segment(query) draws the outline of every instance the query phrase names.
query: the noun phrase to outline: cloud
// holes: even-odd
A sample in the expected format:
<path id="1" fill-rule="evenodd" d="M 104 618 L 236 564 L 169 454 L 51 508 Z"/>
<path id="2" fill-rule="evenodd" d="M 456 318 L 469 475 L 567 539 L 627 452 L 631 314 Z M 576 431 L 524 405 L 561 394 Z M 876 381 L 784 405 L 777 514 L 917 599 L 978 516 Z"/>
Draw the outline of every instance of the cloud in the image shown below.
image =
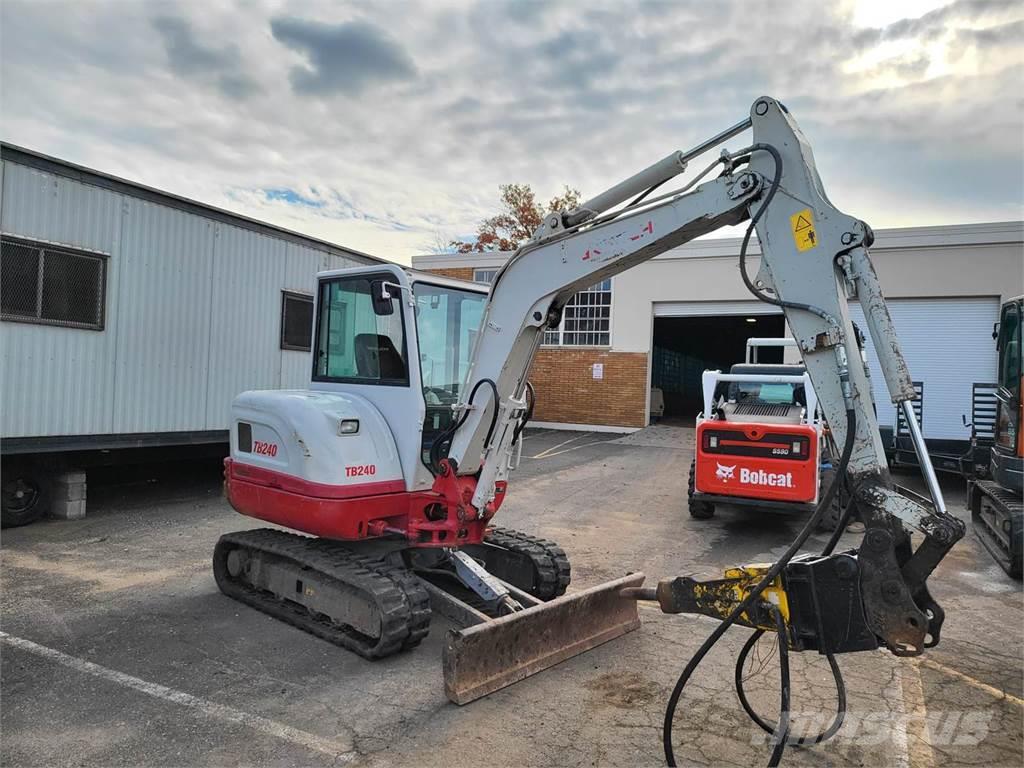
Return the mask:
<path id="1" fill-rule="evenodd" d="M 222 92 L 233 99 L 245 99 L 259 92 L 259 86 L 239 69 L 241 64 L 238 48 L 232 45 L 216 48 L 204 45 L 197 40 L 193 28 L 187 20 L 178 17 L 162 16 L 154 19 L 152 23 L 162 39 L 171 71 L 183 77 L 215 81 Z"/>
<path id="2" fill-rule="evenodd" d="M 277 188 L 264 190 L 267 200 L 274 201 L 282 201 L 290 204 L 310 207 L 311 208 L 323 208 L 325 204 L 324 200 L 320 200 L 313 197 L 307 197 L 292 189 L 284 188 Z"/>
<path id="3" fill-rule="evenodd" d="M 289 17 L 272 19 L 271 30 L 276 40 L 308 57 L 308 64 L 293 68 L 290 75 L 291 83 L 297 92 L 315 95 L 323 95 L 335 93 L 357 94 L 373 84 L 408 80 L 416 76 L 416 67 L 404 49 L 376 26 L 362 21 L 355 21 L 332 25 Z"/>
<path id="4" fill-rule="evenodd" d="M 590 0 L 584 14 L 573 1 L 515 2 L 453 0 L 392 3 L 357 2 L 289 5 L 287 0 L 148 3 L 2 0 L 0 70 L 4 85 L 3 139 L 389 258 L 402 258 L 469 231 L 497 208 L 499 184 L 526 181 L 544 201 L 569 184 L 592 196 L 676 149 L 687 149 L 745 117 L 757 95 L 775 95 L 790 108 L 811 143 L 828 195 L 847 212 L 880 227 L 1019 218 L 1024 194 L 1024 102 L 1015 96 L 1024 77 L 1023 9 L 1018 0 L 955 1 L 915 18 L 857 27 L 850 3 L 831 5 L 812 0 L 780 0 L 762 7 L 739 0 L 669 2 Z M 770 44 L 751 44 L 750 29 Z M 749 135 L 727 143 L 737 150 Z"/>

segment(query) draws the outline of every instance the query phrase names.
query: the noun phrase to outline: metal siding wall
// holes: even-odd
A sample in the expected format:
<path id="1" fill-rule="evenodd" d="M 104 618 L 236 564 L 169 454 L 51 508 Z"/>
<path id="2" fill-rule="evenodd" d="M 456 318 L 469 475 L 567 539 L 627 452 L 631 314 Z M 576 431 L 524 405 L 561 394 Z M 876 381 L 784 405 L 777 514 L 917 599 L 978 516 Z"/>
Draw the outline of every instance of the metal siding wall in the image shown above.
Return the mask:
<path id="1" fill-rule="evenodd" d="M 280 350 L 281 290 L 313 293 L 318 270 L 363 265 L 361 260 L 346 258 L 19 165 L 4 161 L 0 191 L 0 226 L 5 233 L 108 253 L 105 328 L 102 332 L 8 322 L 0 322 L 0 434 L 7 437 L 166 432 L 227 429 L 232 398 L 246 389 L 309 386 L 310 353 Z"/>
<path id="2" fill-rule="evenodd" d="M 209 378 L 206 395 L 206 429 L 227 429 L 230 419 L 230 404 L 236 395 L 249 389 L 274 389 L 280 387 L 280 318 L 281 310 L 282 242 L 247 230 L 219 224 L 214 252 L 212 330 L 209 363 Z"/>
<path id="3" fill-rule="evenodd" d="M 107 253 L 105 330 L 95 331 L 11 322 L 0 322 L 0 435 L 10 437 L 108 433 L 112 430 L 114 402 L 114 364 L 119 316 L 116 301 L 121 256 L 120 229 L 122 195 L 7 162 L 3 164 L 3 201 L 0 228 L 7 234 L 54 242 Z"/>
<path id="4" fill-rule="evenodd" d="M 962 414 L 971 419 L 972 383 L 995 381 L 998 356 L 991 335 L 993 323 L 998 320 L 999 300 L 994 297 L 977 298 L 907 299 L 889 299 L 887 303 L 913 380 L 924 382 L 923 433 L 926 438 L 968 440 L 971 431 L 962 425 Z M 850 302 L 851 316 L 867 337 L 867 351 L 879 421 L 882 426 L 894 426 L 895 413 L 878 363 L 878 359 L 859 304 Z"/>
<path id="5" fill-rule="evenodd" d="M 207 377 L 211 330 L 210 319 L 213 271 L 214 223 L 210 220 L 132 198 L 125 213 L 121 271 L 118 294 L 120 325 L 117 342 L 116 381 L 115 385 L 116 411 L 112 432 L 119 433 L 203 430 L 206 425 Z"/>

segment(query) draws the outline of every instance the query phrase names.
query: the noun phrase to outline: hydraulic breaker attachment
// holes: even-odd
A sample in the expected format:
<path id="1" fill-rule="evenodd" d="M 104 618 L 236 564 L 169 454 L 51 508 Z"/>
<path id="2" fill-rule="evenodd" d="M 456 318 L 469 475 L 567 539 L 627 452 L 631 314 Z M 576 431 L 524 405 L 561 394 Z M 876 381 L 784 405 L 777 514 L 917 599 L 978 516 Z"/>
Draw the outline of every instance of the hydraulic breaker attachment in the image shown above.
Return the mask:
<path id="1" fill-rule="evenodd" d="M 471 626 L 449 630 L 443 652 L 443 667 L 446 696 L 457 704 L 465 704 L 634 630 L 640 626 L 636 601 L 622 594 L 626 590 L 638 587 L 644 580 L 643 573 L 636 573 L 543 603 L 507 584 L 511 594 L 530 607 L 493 619 L 479 612 L 448 605 L 448 610 L 434 601 L 434 609 Z M 430 590 L 432 600 L 450 603 L 453 597 L 434 587 Z"/>
<path id="2" fill-rule="evenodd" d="M 860 568 L 856 551 L 851 551 L 827 556 L 806 555 L 793 559 L 735 623 L 772 632 L 777 631 L 776 614 L 781 615 L 786 627 L 789 648 L 794 651 L 815 650 L 822 654 L 877 649 L 879 642 L 867 623 L 860 590 Z M 742 602 L 770 568 L 769 564 L 755 564 L 726 570 L 723 579 L 700 581 L 685 576 L 659 582 L 656 588 L 624 590 L 624 596 L 657 602 L 663 612 L 697 614 L 725 620 L 734 608 Z"/>

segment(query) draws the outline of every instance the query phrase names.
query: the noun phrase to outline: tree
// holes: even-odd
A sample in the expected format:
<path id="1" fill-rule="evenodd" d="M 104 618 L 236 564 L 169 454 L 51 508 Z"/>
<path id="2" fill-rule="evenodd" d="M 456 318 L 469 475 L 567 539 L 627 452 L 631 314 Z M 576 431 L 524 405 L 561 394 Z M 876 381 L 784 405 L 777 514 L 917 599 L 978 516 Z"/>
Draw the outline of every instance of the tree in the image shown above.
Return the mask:
<path id="1" fill-rule="evenodd" d="M 561 194 L 551 199 L 545 210 L 536 201 L 535 195 L 529 184 L 507 184 L 500 186 L 502 210 L 496 215 L 482 221 L 478 227 L 476 241 L 453 241 L 449 244 L 459 253 L 515 250 L 532 235 L 541 224 L 548 213 L 574 209 L 580 203 L 580 192 L 567 186 Z"/>

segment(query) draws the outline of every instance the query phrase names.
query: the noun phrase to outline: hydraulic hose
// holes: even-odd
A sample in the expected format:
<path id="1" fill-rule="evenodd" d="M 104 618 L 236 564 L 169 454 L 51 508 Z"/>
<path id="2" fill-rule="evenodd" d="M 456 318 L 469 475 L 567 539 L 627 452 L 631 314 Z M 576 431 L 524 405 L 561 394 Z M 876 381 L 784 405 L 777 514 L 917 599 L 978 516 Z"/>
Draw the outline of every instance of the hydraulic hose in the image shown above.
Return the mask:
<path id="1" fill-rule="evenodd" d="M 513 432 L 512 446 L 517 443 L 522 433 L 532 418 L 536 401 L 535 389 L 531 383 L 527 381 L 525 387 L 525 393 L 527 397 L 527 407 L 518 422 Z"/>
<path id="2" fill-rule="evenodd" d="M 431 468 L 436 476 L 440 470 L 440 452 L 444 442 L 450 439 L 454 434 L 467 420 L 469 413 L 468 406 L 459 419 L 455 421 L 431 443 L 429 452 Z M 470 406 L 473 402 L 479 387 L 485 383 L 491 386 L 494 398 L 494 408 L 491 420 L 484 444 L 485 446 L 489 443 L 496 424 L 499 398 L 497 384 L 489 378 L 481 378 L 471 389 L 466 405 Z"/>
<path id="3" fill-rule="evenodd" d="M 824 310 L 816 306 L 800 302 L 785 301 L 761 291 L 750 279 L 746 270 L 746 259 L 749 242 L 757 224 L 772 201 L 780 185 L 783 165 L 781 155 L 774 146 L 762 143 L 756 143 L 749 148 L 751 152 L 760 150 L 767 152 L 773 157 L 774 163 L 773 177 L 763 202 L 751 219 L 742 241 L 739 258 L 740 275 L 748 290 L 760 300 L 775 306 L 803 310 L 821 317 L 834 326 L 838 326 L 838 321 Z"/>
<path id="4" fill-rule="evenodd" d="M 847 708 L 847 694 L 843 677 L 833 654 L 829 653 L 826 656 L 836 687 L 838 705 L 835 717 L 828 728 L 812 736 L 805 736 L 787 740 L 787 745 L 797 745 L 801 746 L 817 744 L 827 740 L 836 734 L 843 725 Z M 743 682 L 743 669 L 750 652 L 764 634 L 766 630 L 758 629 L 751 634 L 737 658 L 735 670 L 735 686 L 738 698 L 744 710 L 753 722 L 766 732 L 775 734 L 779 726 L 761 718 L 753 708 L 746 695 Z M 782 650 L 780 645 L 780 660 L 782 657 Z"/>
<path id="5" fill-rule="evenodd" d="M 834 482 L 828 489 L 804 527 L 782 555 L 768 570 L 747 595 L 709 635 L 691 658 L 680 675 L 669 699 L 663 725 L 663 746 L 667 765 L 673 767 L 677 765 L 672 742 L 673 723 L 678 704 L 686 684 L 699 664 L 730 627 L 751 607 L 764 591 L 779 575 L 814 531 L 839 490 L 840 482 Z M 841 478 L 845 476 L 855 442 L 856 414 L 852 407 L 846 410 L 847 430 L 843 450 L 837 466 L 837 476 Z M 773 738 L 774 745 L 770 766 L 778 765 L 788 738 L 788 711 L 780 711 L 779 725 Z M 779 624 L 777 619 L 780 648 L 780 670 L 787 707 L 789 687 L 788 655 L 784 654 L 781 649 L 788 644 L 784 623 Z M 785 724 L 785 733 L 777 732 Z"/>

